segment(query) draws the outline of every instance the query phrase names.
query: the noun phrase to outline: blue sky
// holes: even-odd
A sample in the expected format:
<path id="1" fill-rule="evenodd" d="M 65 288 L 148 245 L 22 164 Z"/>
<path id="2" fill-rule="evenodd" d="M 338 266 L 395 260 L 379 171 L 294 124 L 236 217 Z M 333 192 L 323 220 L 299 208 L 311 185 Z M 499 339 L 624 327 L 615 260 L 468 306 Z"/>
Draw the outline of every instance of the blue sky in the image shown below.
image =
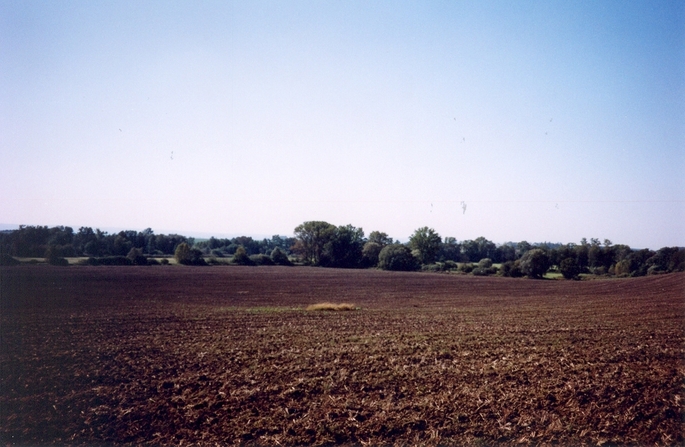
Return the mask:
<path id="1" fill-rule="evenodd" d="M 253 235 L 292 234 L 294 227 L 309 219 L 382 231 L 402 241 L 423 225 L 460 240 L 483 236 L 498 243 L 519 240 L 571 242 L 594 237 L 637 247 L 685 246 L 685 6 L 682 2 L 564 1 L 288 2 L 0 1 L 0 222 L 6 224 L 63 225 L 176 232 L 191 235 Z"/>

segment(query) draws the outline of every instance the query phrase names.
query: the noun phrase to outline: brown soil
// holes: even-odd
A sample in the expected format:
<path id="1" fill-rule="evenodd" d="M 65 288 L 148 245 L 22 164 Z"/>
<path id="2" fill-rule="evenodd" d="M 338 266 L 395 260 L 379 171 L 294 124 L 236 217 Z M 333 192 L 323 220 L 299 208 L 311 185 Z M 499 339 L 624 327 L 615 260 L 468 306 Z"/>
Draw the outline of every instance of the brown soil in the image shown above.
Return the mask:
<path id="1" fill-rule="evenodd" d="M 21 266 L 0 268 L 0 443 L 5 445 L 218 444 L 318 445 L 329 444 L 513 445 L 518 444 L 643 444 L 683 445 L 685 382 L 685 273 L 631 279 L 584 281 L 546 281 L 433 274 L 280 267 L 79 267 Z M 306 312 L 307 305 L 325 302 L 352 303 L 362 309 L 351 312 Z"/>

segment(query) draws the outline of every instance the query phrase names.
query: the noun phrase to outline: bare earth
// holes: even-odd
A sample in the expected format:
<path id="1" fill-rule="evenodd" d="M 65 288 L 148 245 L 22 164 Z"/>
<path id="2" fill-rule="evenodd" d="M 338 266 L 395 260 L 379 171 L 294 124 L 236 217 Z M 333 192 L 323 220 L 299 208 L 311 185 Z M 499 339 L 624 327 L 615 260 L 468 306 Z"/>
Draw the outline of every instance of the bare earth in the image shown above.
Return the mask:
<path id="1" fill-rule="evenodd" d="M 520 445 L 683 444 L 685 384 L 685 273 L 631 279 L 572 282 L 375 271 L 274 267 L 79 267 L 21 266 L 0 268 L 0 443 L 6 445 L 218 444 L 319 445 L 323 444 Z M 324 301 L 354 303 L 360 310 L 343 312 L 305 311 L 308 305 Z"/>

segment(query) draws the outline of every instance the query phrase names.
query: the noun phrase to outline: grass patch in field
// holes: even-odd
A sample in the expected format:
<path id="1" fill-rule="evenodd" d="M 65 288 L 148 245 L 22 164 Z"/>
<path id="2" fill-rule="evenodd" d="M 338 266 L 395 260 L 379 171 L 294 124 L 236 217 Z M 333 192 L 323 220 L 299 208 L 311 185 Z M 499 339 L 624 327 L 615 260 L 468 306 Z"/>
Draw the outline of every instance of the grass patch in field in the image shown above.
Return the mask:
<path id="1" fill-rule="evenodd" d="M 296 311 L 301 309 L 290 307 L 266 306 L 258 306 L 256 307 L 252 307 L 245 309 L 249 313 L 278 313 Z"/>
<path id="2" fill-rule="evenodd" d="M 322 303 L 319 303 L 311 305 L 306 308 L 307 311 L 353 311 L 358 309 L 354 304 L 346 303 L 341 303 L 337 304 L 335 303 L 326 302 Z"/>
<path id="3" fill-rule="evenodd" d="M 239 313 L 254 314 L 286 313 L 291 312 L 303 312 L 303 308 L 288 306 L 253 306 L 249 307 L 235 306 L 222 306 L 214 309 L 213 313 L 221 314 L 230 313 L 239 314 Z"/>

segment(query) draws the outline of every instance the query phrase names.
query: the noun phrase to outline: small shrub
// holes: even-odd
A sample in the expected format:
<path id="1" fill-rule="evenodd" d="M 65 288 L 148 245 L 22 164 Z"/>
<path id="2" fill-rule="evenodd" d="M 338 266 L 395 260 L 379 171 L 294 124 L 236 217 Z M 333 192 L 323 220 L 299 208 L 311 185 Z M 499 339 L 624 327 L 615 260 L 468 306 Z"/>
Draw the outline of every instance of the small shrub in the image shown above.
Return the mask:
<path id="1" fill-rule="evenodd" d="M 444 270 L 448 271 L 451 270 L 456 270 L 458 267 L 458 263 L 452 260 L 446 260 L 444 263 Z"/>
<path id="2" fill-rule="evenodd" d="M 132 265 L 148 265 L 148 258 L 142 255 L 142 250 L 134 247 L 128 253 L 126 257 L 131 260 Z"/>
<path id="3" fill-rule="evenodd" d="M 521 272 L 520 267 L 518 261 L 508 261 L 503 263 L 502 264 L 500 270 L 501 275 L 507 277 L 522 277 L 524 272 Z"/>
<path id="4" fill-rule="evenodd" d="M 444 269 L 443 264 L 439 263 L 435 263 L 431 264 L 421 265 L 421 271 L 430 272 L 440 272 L 444 271 Z"/>
<path id="5" fill-rule="evenodd" d="M 461 263 L 463 264 L 459 265 L 458 271 L 464 273 L 471 273 L 474 269 L 474 267 L 472 263 Z"/>
<path id="6" fill-rule="evenodd" d="M 168 265 L 170 264 L 168 259 L 164 258 L 160 260 L 160 264 L 163 265 Z"/>
<path id="7" fill-rule="evenodd" d="M 493 261 L 489 258 L 484 258 L 480 260 L 478 264 L 478 268 L 483 269 L 488 269 L 492 267 L 493 263 Z"/>
<path id="8" fill-rule="evenodd" d="M 203 266 L 207 265 L 202 255 L 203 255 L 202 251 L 191 247 L 188 243 L 183 242 L 177 246 L 174 256 L 179 264 L 195 266 Z"/>
<path id="9" fill-rule="evenodd" d="M 160 262 L 157 260 L 153 258 L 147 258 L 147 265 L 160 265 Z"/>
<path id="10" fill-rule="evenodd" d="M 319 303 L 311 305 L 306 308 L 307 311 L 353 311 L 359 309 L 353 304 L 347 303 L 343 303 L 337 304 L 335 303 L 326 302 L 322 303 Z"/>
<path id="11" fill-rule="evenodd" d="M 377 242 L 371 241 L 365 243 L 362 249 L 362 267 L 374 267 L 378 265 L 379 259 L 379 254 L 383 247 L 383 245 Z"/>
<path id="12" fill-rule="evenodd" d="M 384 247 L 379 254 L 379 267 L 384 270 L 405 271 L 414 271 L 419 269 L 420 265 L 417 259 L 412 254 L 409 248 L 400 244 L 392 244 Z"/>
<path id="13" fill-rule="evenodd" d="M 61 252 L 59 247 L 52 245 L 47 248 L 45 256 L 45 260 L 48 264 L 58 266 L 68 266 L 69 264 L 65 258 L 61 256 Z"/>
<path id="14" fill-rule="evenodd" d="M 264 254 L 256 254 L 258 255 L 253 255 L 249 257 L 253 264 L 254 265 L 275 265 L 275 264 L 272 259 L 268 256 Z"/>
<path id="15" fill-rule="evenodd" d="M 629 276 L 631 272 L 631 264 L 629 259 L 624 259 L 615 264 L 614 273 L 618 276 L 622 277 L 627 276 Z"/>
<path id="16" fill-rule="evenodd" d="M 667 271 L 662 269 L 661 267 L 657 265 L 653 265 L 647 269 L 647 275 L 652 275 L 663 274 L 667 273 Z"/>
<path id="17" fill-rule="evenodd" d="M 580 272 L 580 269 L 575 259 L 570 257 L 563 259 L 559 266 L 559 270 L 565 279 L 577 279 Z"/>
<path id="18" fill-rule="evenodd" d="M 107 257 L 92 258 L 96 260 L 97 264 L 92 265 L 119 265 L 121 266 L 132 265 L 132 261 L 128 258 L 124 256 L 105 256 Z"/>
<path id="19" fill-rule="evenodd" d="M 592 273 L 595 275 L 602 276 L 607 274 L 607 268 L 604 266 L 600 266 L 593 269 L 592 268 Z"/>
<path id="20" fill-rule="evenodd" d="M 289 259 L 286 253 L 282 251 L 279 247 L 275 247 L 271 253 L 271 259 L 275 265 L 291 266 L 293 264 Z"/>
<path id="21" fill-rule="evenodd" d="M 521 271 L 530 278 L 541 279 L 548 270 L 551 265 L 549 257 L 542 249 L 533 249 L 526 252 L 519 261 Z"/>
<path id="22" fill-rule="evenodd" d="M 250 266 L 255 265 L 254 263 L 247 254 L 246 250 L 243 246 L 239 246 L 236 250 L 231 261 L 233 264 Z"/>

